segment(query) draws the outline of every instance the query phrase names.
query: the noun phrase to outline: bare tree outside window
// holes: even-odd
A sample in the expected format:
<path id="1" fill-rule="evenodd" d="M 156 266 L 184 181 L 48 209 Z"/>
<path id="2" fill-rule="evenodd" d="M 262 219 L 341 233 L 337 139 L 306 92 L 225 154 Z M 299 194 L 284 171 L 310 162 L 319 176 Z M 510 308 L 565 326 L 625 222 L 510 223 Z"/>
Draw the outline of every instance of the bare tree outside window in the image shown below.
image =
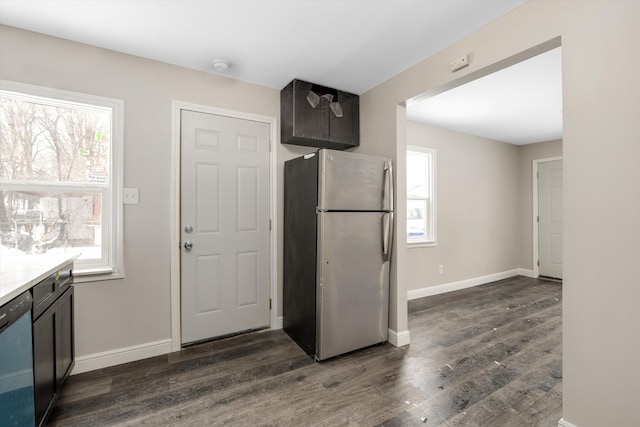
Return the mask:
<path id="1" fill-rule="evenodd" d="M 82 252 L 80 259 L 102 258 L 103 223 L 103 198 L 109 195 L 111 136 L 111 109 L 43 98 L 33 97 L 2 91 L 0 98 L 0 253 L 15 255 L 70 251 Z"/>

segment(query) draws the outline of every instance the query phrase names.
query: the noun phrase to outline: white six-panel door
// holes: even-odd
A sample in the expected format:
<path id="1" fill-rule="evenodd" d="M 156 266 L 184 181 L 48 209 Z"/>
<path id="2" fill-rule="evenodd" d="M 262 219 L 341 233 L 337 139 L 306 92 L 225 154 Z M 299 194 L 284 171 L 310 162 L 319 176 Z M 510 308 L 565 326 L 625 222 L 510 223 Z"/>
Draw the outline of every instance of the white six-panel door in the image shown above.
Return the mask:
<path id="1" fill-rule="evenodd" d="M 267 326 L 269 322 L 269 141 L 270 124 L 210 114 L 182 110 L 181 117 L 181 339 L 183 344 Z"/>
<path id="2" fill-rule="evenodd" d="M 538 208 L 539 222 L 538 237 L 539 275 L 562 279 L 563 253 L 563 169 L 562 160 L 541 162 L 538 165 Z"/>

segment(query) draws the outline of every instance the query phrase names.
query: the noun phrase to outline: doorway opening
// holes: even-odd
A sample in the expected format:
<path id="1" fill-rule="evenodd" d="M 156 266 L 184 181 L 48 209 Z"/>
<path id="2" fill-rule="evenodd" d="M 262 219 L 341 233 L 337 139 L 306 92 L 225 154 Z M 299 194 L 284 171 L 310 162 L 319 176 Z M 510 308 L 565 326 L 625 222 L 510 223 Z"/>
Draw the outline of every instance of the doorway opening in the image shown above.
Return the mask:
<path id="1" fill-rule="evenodd" d="M 533 173 L 532 179 L 533 185 L 533 271 L 535 277 L 562 283 L 563 239 L 563 184 L 562 177 L 563 173 L 562 156 L 544 159 L 534 160 L 532 169 Z"/>
<path id="2" fill-rule="evenodd" d="M 407 129 L 404 145 L 416 145 L 438 150 L 438 236 L 438 246 L 428 248 L 408 247 L 407 254 L 408 297 L 418 297 L 474 286 L 516 275 L 537 276 L 532 264 L 533 234 L 530 228 L 533 197 L 531 179 L 532 160 L 562 155 L 562 102 L 561 41 L 558 37 L 410 99 L 406 103 L 406 122 L 397 124 Z M 506 260 L 500 263 L 492 261 L 499 258 Z M 402 150 L 398 145 L 398 157 Z"/>

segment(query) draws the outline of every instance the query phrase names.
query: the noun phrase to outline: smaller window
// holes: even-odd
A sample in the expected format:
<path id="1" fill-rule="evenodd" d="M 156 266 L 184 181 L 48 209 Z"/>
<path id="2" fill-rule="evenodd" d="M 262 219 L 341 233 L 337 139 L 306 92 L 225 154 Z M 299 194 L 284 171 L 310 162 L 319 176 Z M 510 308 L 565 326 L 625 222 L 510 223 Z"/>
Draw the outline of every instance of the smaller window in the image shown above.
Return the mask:
<path id="1" fill-rule="evenodd" d="M 435 191 L 436 151 L 432 149 L 410 146 L 407 149 L 407 243 L 411 245 L 435 245 L 436 241 L 435 208 Z"/>

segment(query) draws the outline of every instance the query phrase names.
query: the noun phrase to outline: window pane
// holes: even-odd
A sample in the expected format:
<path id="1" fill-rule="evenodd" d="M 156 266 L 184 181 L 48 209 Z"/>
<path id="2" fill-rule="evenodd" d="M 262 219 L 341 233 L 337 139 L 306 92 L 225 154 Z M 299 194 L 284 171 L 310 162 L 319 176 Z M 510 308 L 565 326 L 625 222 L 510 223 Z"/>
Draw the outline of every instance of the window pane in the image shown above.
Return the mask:
<path id="1" fill-rule="evenodd" d="M 407 236 L 416 238 L 421 237 L 427 237 L 427 229 L 426 225 L 427 215 L 427 204 L 426 200 L 407 200 Z"/>
<path id="2" fill-rule="evenodd" d="M 16 255 L 71 252 L 81 252 L 80 259 L 102 259 L 102 222 L 101 213 L 102 195 L 98 193 L 67 193 L 24 191 L 0 191 L 0 252 L 4 255 Z"/>
<path id="3" fill-rule="evenodd" d="M 22 84 L 2 80 L 0 92 L 0 254 L 21 256 L 33 254 L 68 252 L 81 255 L 75 266 L 77 273 L 104 274 L 105 278 L 118 277 L 122 267 L 122 209 L 120 205 L 122 174 L 123 101 L 119 100 Z"/>
<path id="4" fill-rule="evenodd" d="M 407 159 L 407 193 L 408 197 L 419 198 L 424 198 L 428 196 L 428 189 L 426 185 L 428 173 L 428 154 L 415 152 L 408 152 Z"/>
<path id="5" fill-rule="evenodd" d="M 436 237 L 435 212 L 435 173 L 436 151 L 428 148 L 407 146 L 407 242 L 411 244 L 435 244 Z"/>
<path id="6" fill-rule="evenodd" d="M 51 105 L 53 101 L 42 98 L 42 102 L 33 102 L 3 94 L 0 101 L 0 179 L 10 181 L 42 181 L 88 183 L 108 183 L 109 157 L 111 138 L 111 109 L 59 102 L 57 106 Z"/>

